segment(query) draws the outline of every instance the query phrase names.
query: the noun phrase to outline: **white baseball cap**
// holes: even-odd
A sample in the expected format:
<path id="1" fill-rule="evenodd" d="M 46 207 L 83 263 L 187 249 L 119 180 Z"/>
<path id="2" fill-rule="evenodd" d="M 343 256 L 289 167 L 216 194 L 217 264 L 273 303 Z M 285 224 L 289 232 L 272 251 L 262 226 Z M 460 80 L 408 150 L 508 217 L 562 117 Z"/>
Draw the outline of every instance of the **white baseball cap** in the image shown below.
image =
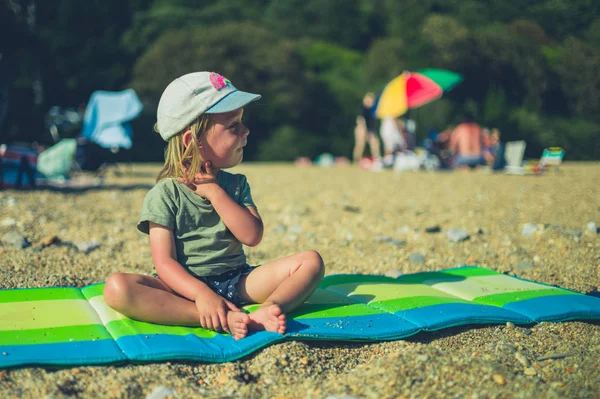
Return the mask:
<path id="1" fill-rule="evenodd" d="M 233 111 L 261 98 L 261 95 L 237 90 L 229 80 L 214 72 L 206 72 L 202 71 L 186 74 L 176 79 L 168 85 L 162 94 L 157 108 L 157 129 L 162 138 L 167 141 L 188 126 L 203 113 L 223 113 Z"/>

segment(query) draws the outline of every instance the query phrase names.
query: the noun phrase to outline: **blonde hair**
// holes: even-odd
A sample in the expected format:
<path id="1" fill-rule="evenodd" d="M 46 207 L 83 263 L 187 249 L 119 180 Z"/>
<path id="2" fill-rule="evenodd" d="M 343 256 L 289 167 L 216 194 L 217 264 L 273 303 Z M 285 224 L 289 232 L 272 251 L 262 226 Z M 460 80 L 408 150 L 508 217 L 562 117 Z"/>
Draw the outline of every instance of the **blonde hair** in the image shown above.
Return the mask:
<path id="1" fill-rule="evenodd" d="M 203 164 L 204 160 L 200 153 L 199 147 L 200 139 L 205 135 L 212 123 L 212 118 L 211 114 L 202 114 L 193 122 L 179 133 L 168 140 L 167 146 L 165 150 L 165 163 L 158 175 L 156 181 L 168 178 L 182 178 L 190 180 L 199 172 L 203 170 Z M 189 130 L 192 132 L 191 141 L 186 149 L 183 140 L 183 133 Z"/>

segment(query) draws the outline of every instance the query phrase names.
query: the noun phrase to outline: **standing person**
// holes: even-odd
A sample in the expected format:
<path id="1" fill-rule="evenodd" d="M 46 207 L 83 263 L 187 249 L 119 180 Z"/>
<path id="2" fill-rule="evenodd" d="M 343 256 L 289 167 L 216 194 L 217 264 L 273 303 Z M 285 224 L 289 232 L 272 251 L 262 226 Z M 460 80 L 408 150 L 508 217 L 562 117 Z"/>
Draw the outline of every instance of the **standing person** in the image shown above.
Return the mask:
<path id="1" fill-rule="evenodd" d="M 220 332 L 227 331 L 236 339 L 244 338 L 251 329 L 284 333 L 286 329 L 286 314 L 304 302 L 314 291 L 324 275 L 323 259 L 316 251 L 305 251 L 255 267 L 247 265 L 242 245 L 257 246 L 262 239 L 263 223 L 251 196 L 250 187 L 245 176 L 223 171 L 240 164 L 249 133 L 242 120 L 244 106 L 258 99 L 260 95 L 239 91 L 225 78 L 213 72 L 196 72 L 179 77 L 167 86 L 158 104 L 156 129 L 167 144 L 165 163 L 157 178 L 157 183 L 146 195 L 137 229 L 149 235 L 152 257 L 157 277 L 137 274 L 116 273 L 109 277 L 104 288 L 104 297 L 108 305 L 132 319 L 167 325 L 198 326 Z M 239 309 L 244 303 L 262 303 L 257 310 L 248 315 Z"/>
<path id="2" fill-rule="evenodd" d="M 470 114 L 466 114 L 463 123 L 460 124 L 452 131 L 450 141 L 450 150 L 455 154 L 454 165 L 457 168 L 462 169 L 475 168 L 486 164 L 483 153 L 485 146 L 485 138 L 481 127 L 475 122 Z"/>
<path id="3" fill-rule="evenodd" d="M 383 162 L 384 166 L 390 166 L 393 164 L 395 155 L 400 152 L 405 151 L 407 148 L 406 134 L 402 131 L 406 130 L 403 121 L 394 117 L 386 117 L 381 120 L 380 130 L 380 134 L 384 152 Z"/>
<path id="4" fill-rule="evenodd" d="M 380 144 L 376 132 L 376 120 L 372 109 L 374 105 L 375 97 L 373 93 L 366 93 L 363 99 L 360 112 L 356 119 L 355 138 L 355 143 L 353 153 L 353 159 L 354 163 L 358 163 L 362 158 L 365 146 L 365 142 L 369 142 L 370 151 L 373 158 L 374 164 L 380 164 Z"/>

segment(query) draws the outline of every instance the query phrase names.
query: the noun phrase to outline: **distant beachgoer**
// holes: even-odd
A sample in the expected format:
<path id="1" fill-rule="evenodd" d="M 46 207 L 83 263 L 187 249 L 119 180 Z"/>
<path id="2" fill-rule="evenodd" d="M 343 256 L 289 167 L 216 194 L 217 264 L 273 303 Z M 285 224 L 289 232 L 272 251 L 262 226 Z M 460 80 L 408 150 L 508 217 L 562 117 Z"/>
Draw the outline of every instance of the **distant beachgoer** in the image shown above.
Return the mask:
<path id="1" fill-rule="evenodd" d="M 371 155 L 375 162 L 380 162 L 380 143 L 376 133 L 376 120 L 373 114 L 372 109 L 374 105 L 375 97 L 373 93 L 366 93 L 363 99 L 360 112 L 356 119 L 355 136 L 355 143 L 353 153 L 353 162 L 357 164 L 362 158 L 365 147 L 365 143 L 368 142 L 369 144 Z"/>
<path id="2" fill-rule="evenodd" d="M 380 134 L 383 145 L 384 154 L 383 161 L 384 165 L 390 166 L 393 164 L 394 156 L 398 153 L 406 150 L 407 148 L 406 136 L 402 130 L 406 130 L 403 121 L 397 118 L 391 117 L 386 118 L 382 119 L 380 127 Z"/>
<path id="3" fill-rule="evenodd" d="M 466 113 L 464 122 L 458 125 L 452 132 L 450 140 L 450 149 L 455 155 L 454 166 L 460 169 L 475 168 L 486 164 L 483 153 L 485 146 L 485 137 L 482 128 L 472 120 L 472 116 Z"/>
<path id="4" fill-rule="evenodd" d="M 219 332 L 227 331 L 236 339 L 244 338 L 252 329 L 283 333 L 286 329 L 286 314 L 304 302 L 318 286 L 324 274 L 323 260 L 316 251 L 305 251 L 254 267 L 247 264 L 242 244 L 255 247 L 262 239 L 263 223 L 252 198 L 250 187 L 245 176 L 224 171 L 239 164 L 242 160 L 249 133 L 242 120 L 245 105 L 260 98 L 258 95 L 237 90 L 227 78 L 213 72 L 195 72 L 176 78 L 163 92 L 157 110 L 157 130 L 167 145 L 165 164 L 158 177 L 156 184 L 145 197 L 138 229 L 149 236 L 151 251 L 157 277 L 139 274 L 115 273 L 108 278 L 103 293 L 107 304 L 129 318 L 159 324 L 201 327 Z M 245 303 L 261 303 L 260 308 L 248 314 L 239 308 Z"/>
<path id="5" fill-rule="evenodd" d="M 493 128 L 490 133 L 484 150 L 484 157 L 488 165 L 491 165 L 493 170 L 503 169 L 505 165 L 504 154 L 504 148 L 503 144 L 500 140 L 500 132 L 498 128 Z"/>

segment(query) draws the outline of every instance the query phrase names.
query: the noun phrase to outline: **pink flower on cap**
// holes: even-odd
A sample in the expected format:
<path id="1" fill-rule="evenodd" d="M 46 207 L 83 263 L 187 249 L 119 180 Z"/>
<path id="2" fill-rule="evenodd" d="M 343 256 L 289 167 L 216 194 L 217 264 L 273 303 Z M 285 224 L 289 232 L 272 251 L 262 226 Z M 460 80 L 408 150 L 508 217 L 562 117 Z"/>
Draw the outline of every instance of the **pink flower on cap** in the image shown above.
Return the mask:
<path id="1" fill-rule="evenodd" d="M 226 78 L 216 73 L 212 72 L 211 71 L 209 78 L 210 81 L 213 87 L 218 91 L 219 91 L 223 88 L 228 85 L 231 85 L 231 82 Z"/>

